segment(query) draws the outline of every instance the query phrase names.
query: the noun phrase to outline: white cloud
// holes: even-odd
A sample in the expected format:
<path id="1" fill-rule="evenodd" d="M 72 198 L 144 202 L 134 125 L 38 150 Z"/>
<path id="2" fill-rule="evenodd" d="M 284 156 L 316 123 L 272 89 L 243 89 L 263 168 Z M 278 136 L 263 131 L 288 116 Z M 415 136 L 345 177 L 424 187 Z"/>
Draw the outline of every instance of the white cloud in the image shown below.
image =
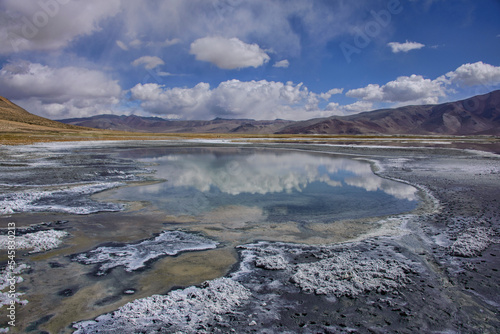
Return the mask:
<path id="1" fill-rule="evenodd" d="M 375 84 L 370 84 L 363 88 L 354 89 L 347 92 L 345 96 L 361 99 L 365 101 L 376 102 L 401 102 L 413 104 L 429 104 L 438 103 L 439 97 L 446 97 L 446 88 L 441 80 L 434 80 L 426 79 L 419 75 L 411 75 L 410 77 L 406 76 L 402 76 L 393 81 L 389 82 L 382 86 Z"/>
<path id="2" fill-rule="evenodd" d="M 258 67 L 269 61 L 270 57 L 256 44 L 248 44 L 243 42 L 237 38 L 232 38 L 228 39 L 223 37 L 206 37 L 195 40 L 191 45 L 189 53 L 195 55 L 196 59 L 214 64 L 218 67 L 224 69 L 233 69 L 249 67 Z"/>
<path id="3" fill-rule="evenodd" d="M 474 63 L 469 63 L 462 65 L 455 70 L 447 73 L 446 76 L 451 82 L 460 85 L 471 86 L 482 85 L 487 86 L 492 85 L 496 85 L 500 83 L 500 67 L 486 64 L 481 61 Z"/>
<path id="4" fill-rule="evenodd" d="M 412 42 L 406 41 L 405 43 L 391 42 L 387 44 L 391 49 L 393 53 L 406 52 L 413 50 L 420 49 L 424 47 L 425 47 L 425 45 L 417 42 Z"/>
<path id="5" fill-rule="evenodd" d="M 99 24 L 105 19 L 119 13 L 121 4 L 120 0 L 103 1 L 99 0 L 74 1 L 60 0 L 47 1 L 31 0 L 3 0 L 0 4 L 0 12 L 4 13 L 0 30 L 0 53 L 7 54 L 21 51 L 44 50 L 54 50 L 63 48 L 76 38 L 80 36 L 92 34 L 100 29 Z"/>
<path id="6" fill-rule="evenodd" d="M 180 43 L 180 39 L 176 38 L 172 39 L 167 39 L 162 42 L 155 43 L 153 42 L 148 43 L 148 46 L 152 45 L 154 46 L 165 47 L 169 47 L 177 44 Z"/>
<path id="7" fill-rule="evenodd" d="M 136 66 L 144 65 L 146 69 L 153 69 L 161 65 L 165 64 L 163 60 L 158 57 L 154 56 L 144 56 L 135 60 L 131 63 L 132 65 L 138 67 Z"/>
<path id="8" fill-rule="evenodd" d="M 138 49 L 139 48 L 144 46 L 148 47 L 161 48 L 166 48 L 177 44 L 181 42 L 178 38 L 162 40 L 163 41 L 144 41 L 138 38 L 134 38 L 136 39 L 131 40 L 128 44 L 119 40 L 118 42 L 117 40 L 117 45 L 122 49 L 126 51 L 130 48 Z"/>
<path id="9" fill-rule="evenodd" d="M 273 67 L 282 68 L 288 68 L 290 64 L 289 61 L 285 59 L 286 60 L 282 60 L 277 62 L 273 65 Z"/>
<path id="10" fill-rule="evenodd" d="M 248 81 L 230 80 L 221 83 L 213 89 L 206 83 L 200 83 L 192 88 L 169 88 L 156 84 L 139 84 L 131 89 L 132 98 L 141 101 L 141 106 L 145 111 L 162 115 L 178 115 L 185 119 L 212 119 L 216 117 L 264 119 L 305 119 L 329 116 L 331 112 L 318 109 L 318 94 L 312 93 L 302 84 L 285 83 L 262 80 L 258 81 Z"/>
<path id="11" fill-rule="evenodd" d="M 129 44 L 130 46 L 134 48 L 138 48 L 142 46 L 143 42 L 142 41 L 138 39 L 136 39 L 132 40 Z"/>
<path id="12" fill-rule="evenodd" d="M 345 116 L 362 112 L 369 111 L 373 110 L 373 103 L 366 101 L 358 101 L 348 105 L 341 105 L 335 102 L 331 102 L 326 106 L 325 110 L 330 112 L 331 115 Z"/>
<path id="13" fill-rule="evenodd" d="M 192 0 L 188 1 L 168 0 L 150 2 L 127 0 L 122 0 L 124 3 L 121 17 L 124 29 L 123 34 L 132 38 L 141 38 L 145 35 L 154 40 L 173 39 L 177 38 L 183 41 L 191 41 L 208 36 L 220 36 L 226 38 L 231 38 L 235 37 L 243 41 L 258 41 L 259 45 L 271 48 L 281 57 L 299 56 L 301 52 L 301 33 L 314 37 L 314 43 L 311 47 L 321 46 L 330 41 L 335 37 L 347 32 L 351 32 L 353 27 L 362 21 L 364 13 L 361 9 L 368 3 L 374 7 L 373 1 L 361 0 L 355 2 L 325 1 L 315 2 L 299 0 L 274 1 L 262 0 L 245 1 L 239 0 Z M 293 22 L 300 22 L 302 32 L 298 32 Z M 381 9 L 387 4 L 379 0 Z"/>
<path id="14" fill-rule="evenodd" d="M 377 84 L 370 84 L 365 87 L 349 90 L 350 91 L 346 92 L 346 96 L 365 100 L 366 101 L 375 101 L 379 102 L 384 100 L 384 94 L 382 88 Z"/>
<path id="15" fill-rule="evenodd" d="M 319 94 L 321 98 L 325 100 L 329 100 L 330 99 L 332 95 L 341 94 L 342 94 L 344 89 L 342 88 L 335 88 L 328 91 L 329 92 Z"/>
<path id="16" fill-rule="evenodd" d="M 116 43 L 122 50 L 126 51 L 128 50 L 128 46 L 123 42 L 119 40 L 117 40 Z"/>
<path id="17" fill-rule="evenodd" d="M 161 76 L 174 76 L 174 74 L 167 72 L 163 72 L 164 71 L 160 72 L 157 72 L 156 75 Z"/>
<path id="18" fill-rule="evenodd" d="M 71 67 L 53 68 L 36 63 L 24 62 L 21 61 L 4 65 L 0 72 L 0 90 L 4 96 L 15 101 L 33 113 L 53 118 L 70 117 L 78 117 L 94 113 L 101 113 L 112 108 L 112 106 L 117 104 L 121 95 L 121 88 L 116 81 L 111 79 L 102 72 L 78 67 Z"/>

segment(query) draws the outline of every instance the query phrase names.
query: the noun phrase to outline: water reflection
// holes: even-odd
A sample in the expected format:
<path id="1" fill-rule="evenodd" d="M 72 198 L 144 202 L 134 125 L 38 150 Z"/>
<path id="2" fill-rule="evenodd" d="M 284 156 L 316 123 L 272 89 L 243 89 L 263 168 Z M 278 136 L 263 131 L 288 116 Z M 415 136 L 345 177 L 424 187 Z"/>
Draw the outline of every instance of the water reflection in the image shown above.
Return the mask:
<path id="1" fill-rule="evenodd" d="M 139 187 L 132 193 L 120 193 L 126 199 L 147 200 L 172 214 L 198 214 L 224 206 L 241 206 L 262 208 L 270 220 L 303 219 L 307 216 L 314 217 L 335 215 L 339 218 L 356 218 L 367 215 L 378 215 L 398 213 L 411 210 L 416 204 L 416 189 L 408 185 L 381 178 L 375 175 L 367 162 L 346 158 L 342 158 L 325 155 L 291 151 L 241 150 L 230 149 L 196 150 L 191 149 L 182 151 L 165 151 L 155 154 L 150 152 L 150 157 L 143 159 L 156 165 L 156 176 L 168 180 L 162 183 Z"/>

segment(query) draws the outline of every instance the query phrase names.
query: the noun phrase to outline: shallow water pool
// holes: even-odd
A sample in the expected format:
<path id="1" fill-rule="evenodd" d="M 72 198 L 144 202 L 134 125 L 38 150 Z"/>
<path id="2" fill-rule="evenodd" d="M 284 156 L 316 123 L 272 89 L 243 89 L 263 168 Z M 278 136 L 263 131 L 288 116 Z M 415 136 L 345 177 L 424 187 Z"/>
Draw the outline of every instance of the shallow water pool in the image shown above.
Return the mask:
<path id="1" fill-rule="evenodd" d="M 112 200 L 149 202 L 158 210 L 172 217 L 188 216 L 196 223 L 218 223 L 238 229 L 254 230 L 258 228 L 264 229 L 261 236 L 257 233 L 256 238 L 268 236 L 265 226 L 294 223 L 306 230 L 310 224 L 327 224 L 339 221 L 397 214 L 413 210 L 418 203 L 415 188 L 405 184 L 382 178 L 374 174 L 368 162 L 344 157 L 300 151 L 261 149 L 231 148 L 151 148 L 123 152 L 122 157 L 137 158 L 153 166 L 156 171 L 154 176 L 164 180 L 154 184 L 121 188 L 107 192 L 105 198 Z"/>

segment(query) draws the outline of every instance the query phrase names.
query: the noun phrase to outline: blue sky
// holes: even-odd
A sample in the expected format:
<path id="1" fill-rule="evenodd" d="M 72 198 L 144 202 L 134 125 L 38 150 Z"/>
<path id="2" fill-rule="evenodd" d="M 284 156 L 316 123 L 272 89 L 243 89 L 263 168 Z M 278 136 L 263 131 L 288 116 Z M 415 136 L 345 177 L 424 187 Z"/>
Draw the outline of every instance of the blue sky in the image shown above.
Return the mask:
<path id="1" fill-rule="evenodd" d="M 304 119 L 350 114 L 388 107 L 446 102 L 500 89 L 500 1 L 486 0 L 352 0 L 152 0 L 144 1 L 122 0 L 3 0 L 0 4 L 0 93 L 35 114 L 54 119 L 91 116 L 104 113 L 155 116 L 173 119 L 249 118 L 256 119 Z"/>

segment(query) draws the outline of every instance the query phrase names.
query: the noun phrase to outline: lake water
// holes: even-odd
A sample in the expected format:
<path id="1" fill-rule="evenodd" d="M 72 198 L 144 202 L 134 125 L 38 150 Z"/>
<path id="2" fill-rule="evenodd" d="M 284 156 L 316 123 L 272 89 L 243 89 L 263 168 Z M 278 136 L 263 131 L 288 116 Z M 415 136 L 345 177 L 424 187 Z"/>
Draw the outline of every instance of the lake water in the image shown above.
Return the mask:
<path id="1" fill-rule="evenodd" d="M 196 220 L 207 222 L 231 218 L 238 223 L 275 224 L 295 222 L 303 226 L 313 223 L 333 223 L 340 220 L 390 215 L 410 211 L 417 206 L 416 189 L 409 185 L 382 178 L 374 174 L 368 162 L 349 158 L 300 151 L 217 148 L 168 148 L 146 149 L 132 150 L 122 154 L 126 158 L 133 157 L 154 165 L 155 177 L 166 180 L 159 183 L 131 188 L 121 188 L 112 192 L 111 198 L 117 200 L 150 202 L 156 209 L 173 216 L 187 215 Z"/>

